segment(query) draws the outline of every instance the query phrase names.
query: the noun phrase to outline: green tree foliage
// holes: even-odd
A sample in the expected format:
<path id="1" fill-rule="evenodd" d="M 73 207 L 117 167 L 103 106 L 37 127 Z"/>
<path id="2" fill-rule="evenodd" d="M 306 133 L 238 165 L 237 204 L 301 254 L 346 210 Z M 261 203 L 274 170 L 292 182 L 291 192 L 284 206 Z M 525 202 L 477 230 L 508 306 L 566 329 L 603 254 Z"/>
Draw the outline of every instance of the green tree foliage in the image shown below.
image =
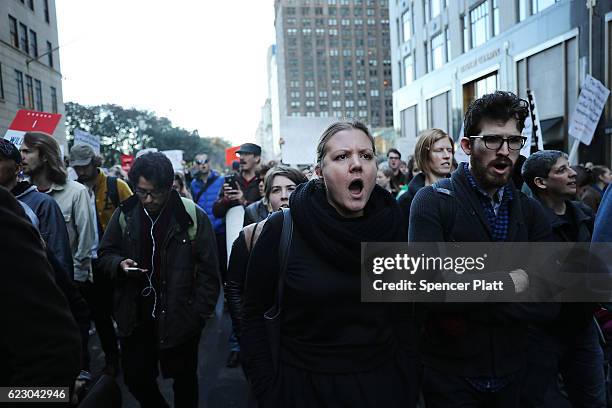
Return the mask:
<path id="1" fill-rule="evenodd" d="M 73 131 L 78 128 L 101 137 L 101 153 L 105 167 L 120 163 L 120 154 L 133 154 L 144 148 L 156 148 L 160 150 L 184 150 L 184 160 L 192 161 L 197 153 L 203 152 L 208 153 L 209 158 L 215 167 L 224 167 L 225 148 L 229 147 L 229 143 L 222 139 L 200 137 L 197 130 L 191 131 L 178 127 L 174 127 L 169 119 L 163 117 L 159 117 L 153 112 L 134 109 L 126 109 L 120 106 L 112 104 L 107 104 L 95 106 L 87 106 L 68 101 L 65 105 L 65 115 L 67 138 L 70 147 L 73 142 Z"/>

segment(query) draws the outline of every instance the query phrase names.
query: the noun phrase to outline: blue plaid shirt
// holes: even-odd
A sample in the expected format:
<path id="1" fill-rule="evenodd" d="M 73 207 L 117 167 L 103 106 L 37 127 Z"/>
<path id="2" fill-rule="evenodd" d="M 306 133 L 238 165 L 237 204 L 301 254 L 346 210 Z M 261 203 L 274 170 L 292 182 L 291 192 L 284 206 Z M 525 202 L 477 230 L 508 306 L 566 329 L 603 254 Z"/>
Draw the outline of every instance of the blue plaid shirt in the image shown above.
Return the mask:
<path id="1" fill-rule="evenodd" d="M 479 187 L 474 177 L 469 170 L 468 163 L 462 163 L 469 184 L 477 193 L 478 198 L 481 204 L 487 219 L 494 241 L 505 241 L 508 235 L 509 217 L 509 203 L 513 198 L 512 190 L 508 184 L 497 191 L 497 201 L 493 199 Z"/>

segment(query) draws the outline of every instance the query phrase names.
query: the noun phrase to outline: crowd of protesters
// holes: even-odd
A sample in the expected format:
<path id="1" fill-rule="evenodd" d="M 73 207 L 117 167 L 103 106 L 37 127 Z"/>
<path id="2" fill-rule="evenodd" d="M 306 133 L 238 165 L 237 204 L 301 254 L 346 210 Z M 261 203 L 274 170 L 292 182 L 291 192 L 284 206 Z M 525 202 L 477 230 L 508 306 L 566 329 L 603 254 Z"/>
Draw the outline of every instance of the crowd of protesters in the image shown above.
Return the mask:
<path id="1" fill-rule="evenodd" d="M 465 136 L 455 142 L 445 129 L 427 129 L 420 134 L 412 156 L 404 161 L 399 150 L 391 148 L 379 165 L 374 139 L 366 125 L 353 119 L 331 124 L 318 139 L 315 167 L 300 170 L 273 162 L 263 164 L 261 146 L 247 142 L 238 149 L 239 161 L 235 172 L 224 176 L 212 168 L 207 151 L 196 154 L 191 172 L 175 173 L 168 157 L 155 151 L 138 156 L 127 175 L 119 168 L 101 169 L 101 160 L 88 145 L 74 145 L 67 156 L 70 176 L 55 138 L 42 133 L 26 133 L 20 148 L 0 138 L 0 221 L 3 258 L 15 265 L 0 292 L 0 321 L 6 329 L 0 337 L 0 386 L 70 386 L 73 405 L 85 397 L 101 373 L 114 378 L 121 373 L 128 390 L 144 408 L 169 406 L 156 381 L 159 375 L 173 380 L 174 407 L 198 407 L 199 340 L 207 320 L 212 317 L 222 287 L 233 327 L 228 342 L 227 368 L 241 367 L 249 385 L 249 406 L 267 407 L 555 407 L 551 395 L 562 393 L 574 407 L 609 407 L 608 362 L 612 353 L 612 316 L 610 304 L 586 303 L 417 303 L 370 303 L 361 301 L 361 242 L 611 242 L 612 238 L 612 173 L 604 165 L 571 165 L 565 152 L 550 150 L 534 152 L 526 159 L 519 156 L 527 138 L 521 134 L 529 112 L 527 102 L 508 92 L 497 91 L 471 102 L 464 117 Z M 528 270 L 495 271 L 497 277 L 518 293 L 526 291 L 530 282 Z M 100 373 L 91 373 L 89 338 L 96 332 L 106 361 Z M 228 239 L 230 210 L 242 207 L 242 232 Z M 468 154 L 469 162 L 457 163 L 453 156 L 458 148 Z"/>

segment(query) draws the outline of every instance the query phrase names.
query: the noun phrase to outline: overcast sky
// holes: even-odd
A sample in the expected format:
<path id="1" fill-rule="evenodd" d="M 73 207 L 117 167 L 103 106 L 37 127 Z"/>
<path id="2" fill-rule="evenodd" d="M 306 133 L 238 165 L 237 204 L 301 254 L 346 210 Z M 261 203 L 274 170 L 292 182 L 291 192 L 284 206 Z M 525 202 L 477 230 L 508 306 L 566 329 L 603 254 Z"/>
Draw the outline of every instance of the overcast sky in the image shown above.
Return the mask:
<path id="1" fill-rule="evenodd" d="M 64 100 L 89 105 L 109 103 L 155 111 L 160 116 L 167 116 L 174 124 L 190 130 L 197 129 L 202 136 L 216 136 L 225 138 L 234 145 L 253 140 L 260 117 L 260 109 L 267 95 L 266 64 L 267 48 L 275 42 L 273 0 L 56 0 Z"/>

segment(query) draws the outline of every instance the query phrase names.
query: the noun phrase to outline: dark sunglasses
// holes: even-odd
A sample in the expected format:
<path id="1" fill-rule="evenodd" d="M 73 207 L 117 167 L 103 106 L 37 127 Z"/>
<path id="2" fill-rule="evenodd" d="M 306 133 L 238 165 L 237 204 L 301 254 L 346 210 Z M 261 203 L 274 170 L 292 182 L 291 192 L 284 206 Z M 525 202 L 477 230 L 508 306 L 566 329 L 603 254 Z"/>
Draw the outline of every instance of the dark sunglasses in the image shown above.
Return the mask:
<path id="1" fill-rule="evenodd" d="M 206 160 L 195 160 L 195 163 L 199 165 L 203 164 L 207 164 L 209 162 L 208 159 L 204 159 Z"/>

